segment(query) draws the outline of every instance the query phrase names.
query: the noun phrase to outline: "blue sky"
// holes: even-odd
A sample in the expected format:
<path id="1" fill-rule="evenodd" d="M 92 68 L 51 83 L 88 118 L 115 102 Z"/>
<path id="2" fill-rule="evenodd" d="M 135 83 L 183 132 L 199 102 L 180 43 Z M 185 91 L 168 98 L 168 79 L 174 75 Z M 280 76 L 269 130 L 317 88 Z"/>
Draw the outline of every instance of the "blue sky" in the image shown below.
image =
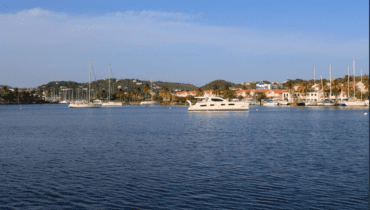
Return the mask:
<path id="1" fill-rule="evenodd" d="M 151 1 L 147 0 L 123 1 L 4 1 L 0 6 L 0 84 L 22 87 L 34 87 L 52 81 L 64 80 L 82 82 L 88 82 L 88 60 L 92 58 L 96 79 L 108 78 L 108 63 L 110 62 L 115 77 L 136 78 L 147 80 L 151 77 L 155 80 L 190 83 L 200 86 L 217 79 L 223 79 L 236 83 L 265 80 L 282 82 L 288 79 L 312 79 L 315 65 L 317 77 L 329 78 L 329 63 L 332 63 L 332 77 L 343 77 L 347 72 L 348 64 L 352 68 L 352 59 L 356 59 L 356 75 L 360 75 L 361 67 L 365 75 L 369 73 L 369 4 L 366 0 L 348 1 L 235 1 L 215 1 Z"/>

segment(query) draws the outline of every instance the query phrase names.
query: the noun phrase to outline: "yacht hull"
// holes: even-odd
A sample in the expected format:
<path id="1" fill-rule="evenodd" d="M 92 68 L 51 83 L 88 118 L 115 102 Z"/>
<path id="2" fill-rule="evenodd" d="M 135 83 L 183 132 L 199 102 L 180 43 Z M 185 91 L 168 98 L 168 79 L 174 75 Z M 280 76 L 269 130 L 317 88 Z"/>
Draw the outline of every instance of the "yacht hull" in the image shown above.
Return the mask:
<path id="1" fill-rule="evenodd" d="M 122 103 L 120 102 L 109 102 L 105 103 L 102 103 L 102 107 L 111 107 L 118 106 L 122 106 Z"/>
<path id="2" fill-rule="evenodd" d="M 362 101 L 347 101 L 349 102 L 343 102 L 347 105 L 345 106 L 366 106 L 366 102 Z"/>
<path id="3" fill-rule="evenodd" d="M 96 104 L 91 103 L 87 104 L 71 104 L 67 107 L 72 108 L 99 108 L 103 105 L 101 104 Z"/>
<path id="4" fill-rule="evenodd" d="M 206 112 L 213 111 L 217 112 L 224 111 L 249 111 L 249 107 L 248 109 L 206 109 L 208 110 L 204 109 L 190 109 L 187 111 L 196 112 Z"/>
<path id="5" fill-rule="evenodd" d="M 188 109 L 188 111 L 248 111 L 249 109 L 249 104 L 242 104 L 238 105 L 236 104 L 232 106 L 227 106 L 223 107 L 221 106 L 217 106 L 217 105 L 212 107 L 208 106 L 209 107 L 202 107 L 198 105 L 190 106 Z"/>
<path id="6" fill-rule="evenodd" d="M 151 101 L 144 101 L 139 104 L 145 106 L 156 105 L 157 103 L 158 102 Z"/>

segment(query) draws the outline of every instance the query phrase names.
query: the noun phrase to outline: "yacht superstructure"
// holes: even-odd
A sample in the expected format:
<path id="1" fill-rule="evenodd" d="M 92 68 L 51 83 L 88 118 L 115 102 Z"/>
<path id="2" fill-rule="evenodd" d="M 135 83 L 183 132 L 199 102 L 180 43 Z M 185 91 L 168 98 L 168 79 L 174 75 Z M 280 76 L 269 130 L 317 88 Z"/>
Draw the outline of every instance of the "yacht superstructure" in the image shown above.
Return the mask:
<path id="1" fill-rule="evenodd" d="M 198 101 L 194 104 L 190 103 L 192 102 L 188 100 L 187 101 L 190 105 L 188 109 L 188 111 L 248 111 L 249 109 L 249 103 L 243 102 L 241 102 L 229 101 L 219 97 L 195 97 Z"/>

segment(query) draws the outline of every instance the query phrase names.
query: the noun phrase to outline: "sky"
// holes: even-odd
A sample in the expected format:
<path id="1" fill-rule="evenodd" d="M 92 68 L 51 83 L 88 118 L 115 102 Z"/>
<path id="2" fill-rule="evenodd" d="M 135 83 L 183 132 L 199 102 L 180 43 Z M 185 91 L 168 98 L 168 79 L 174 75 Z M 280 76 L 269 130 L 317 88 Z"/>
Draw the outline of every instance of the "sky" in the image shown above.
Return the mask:
<path id="1" fill-rule="evenodd" d="M 189 83 L 197 86 L 201 86 L 217 79 L 223 79 L 235 83 L 266 80 L 283 82 L 289 79 L 302 79 L 309 80 L 314 78 L 314 66 L 316 66 L 316 79 L 329 77 L 329 65 L 331 65 L 332 77 L 343 77 L 348 73 L 348 65 L 353 76 L 353 60 L 355 60 L 356 75 L 360 75 L 362 67 L 364 74 L 369 75 L 369 2 L 365 0 L 306 1 L 252 0 L 208 0 L 191 1 L 187 0 L 139 0 L 125 1 L 121 0 L 103 1 L 90 0 L 70 1 L 48 1 L 35 0 L 29 1 L 3 0 L 0 6 L 0 85 L 7 85 L 15 87 L 35 87 L 53 81 L 65 81 L 88 82 L 89 58 L 95 71 L 91 80 L 108 78 L 108 66 L 110 62 L 114 78 L 135 78 L 147 80 Z"/>

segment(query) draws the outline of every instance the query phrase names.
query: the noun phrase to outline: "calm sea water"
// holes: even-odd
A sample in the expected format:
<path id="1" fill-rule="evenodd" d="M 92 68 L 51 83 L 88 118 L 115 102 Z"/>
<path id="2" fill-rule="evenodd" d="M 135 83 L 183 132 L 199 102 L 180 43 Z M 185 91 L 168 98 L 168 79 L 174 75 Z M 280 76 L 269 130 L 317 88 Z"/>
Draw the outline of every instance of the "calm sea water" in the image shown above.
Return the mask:
<path id="1" fill-rule="evenodd" d="M 364 115 L 368 110 L 351 110 L 310 108 L 252 107 L 249 112 L 203 113 L 189 113 L 186 107 L 149 107 L 129 106 L 94 109 L 69 109 L 66 104 L 56 105 L 38 105 L 0 106 L 0 208 L 5 209 L 285 209 L 367 209 L 369 204 L 369 115 Z"/>

